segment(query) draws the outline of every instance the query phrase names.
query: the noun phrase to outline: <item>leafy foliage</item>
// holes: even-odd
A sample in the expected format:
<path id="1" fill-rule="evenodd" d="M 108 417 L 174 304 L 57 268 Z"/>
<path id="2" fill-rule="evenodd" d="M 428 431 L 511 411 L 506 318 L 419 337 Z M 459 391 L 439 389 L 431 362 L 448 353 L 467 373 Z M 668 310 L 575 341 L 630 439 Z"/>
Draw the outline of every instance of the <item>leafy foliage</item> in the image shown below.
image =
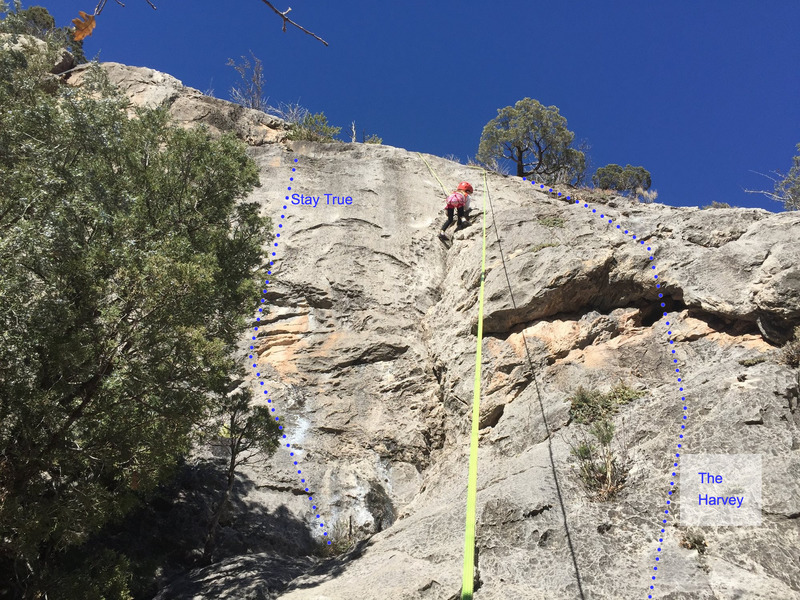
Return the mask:
<path id="1" fill-rule="evenodd" d="M 585 433 L 579 441 L 570 443 L 571 453 L 578 461 L 578 473 L 581 484 L 590 500 L 606 501 L 614 497 L 624 485 L 630 465 L 625 444 L 615 444 L 615 427 L 610 419 L 620 406 L 642 396 L 644 392 L 636 391 L 619 381 L 609 392 L 604 393 L 579 387 L 571 398 L 570 416 L 578 424 L 588 425 L 588 437 Z"/>
<path id="2" fill-rule="evenodd" d="M 297 103 L 281 103 L 277 106 L 268 106 L 267 112 L 286 121 L 294 126 L 289 134 L 287 139 L 326 142 L 334 141 L 334 137 L 341 133 L 341 127 L 330 126 L 324 113 L 313 114 L 306 108 Z M 382 143 L 381 139 L 376 136 L 370 136 L 370 140 L 365 143 Z"/>
<path id="3" fill-rule="evenodd" d="M 711 201 L 713 202 L 709 205 L 703 206 L 702 209 L 712 209 L 727 208 L 731 208 L 731 204 L 715 201 Z"/>
<path id="4" fill-rule="evenodd" d="M 525 98 L 515 104 L 498 110 L 498 115 L 484 126 L 476 159 L 487 165 L 495 164 L 499 160 L 509 160 L 516 164 L 516 176 L 535 177 L 537 181 L 549 184 L 580 181 L 586 168 L 586 157 L 583 151 L 571 147 L 575 134 L 567 129 L 567 121 L 559 112 L 556 106 L 545 107 L 535 99 Z"/>
<path id="5" fill-rule="evenodd" d="M 12 594 L 31 597 L 57 588 L 60 556 L 127 511 L 169 473 L 177 458 L 189 449 L 198 425 L 227 397 L 233 376 L 242 374 L 231 354 L 245 325 L 242 315 L 256 303 L 262 274 L 262 246 L 268 239 L 269 220 L 259 216 L 256 204 L 238 201 L 258 183 L 257 169 L 242 145 L 230 135 L 213 141 L 205 131 L 171 128 L 166 111 L 136 109 L 134 119 L 128 116 L 129 103 L 114 92 L 98 67 L 90 69 L 83 89 L 54 86 L 46 71 L 47 60 L 33 60 L 20 52 L 0 51 L 0 278 L 0 481 L 0 580 L 13 586 Z M 118 582 L 125 564 L 109 560 L 96 571 Z M 99 590 L 97 598 L 126 596 Z M 58 49 L 48 39 L 50 53 Z"/>
<path id="6" fill-rule="evenodd" d="M 85 63 L 86 59 L 84 54 L 82 38 L 75 38 L 72 29 L 65 27 L 59 28 L 55 26 L 55 20 L 46 8 L 41 6 L 33 6 L 23 10 L 21 0 L 15 0 L 13 7 L 10 11 L 6 4 L 0 0 L 0 12 L 8 11 L 4 19 L 0 23 L 0 33 L 10 33 L 31 35 L 45 41 L 49 41 L 57 46 L 67 48 L 75 58 L 78 63 Z"/>
<path id="7" fill-rule="evenodd" d="M 323 558 L 329 558 L 342 555 L 348 552 L 354 547 L 358 540 L 352 529 L 351 519 L 346 520 L 340 519 L 334 523 L 329 535 L 316 543 L 315 554 Z"/>
<path id="8" fill-rule="evenodd" d="M 557 242 L 545 242 L 536 245 L 530 249 L 532 253 L 536 253 L 545 248 L 552 247 L 557 247 L 561 244 Z"/>
<path id="9" fill-rule="evenodd" d="M 613 407 L 608 397 L 597 390 L 587 390 L 581 385 L 570 399 L 571 408 L 570 413 L 571 418 L 580 423 L 589 423 L 611 412 Z"/>
<path id="10" fill-rule="evenodd" d="M 264 405 L 254 406 L 251 401 L 251 394 L 248 387 L 228 395 L 213 409 L 211 430 L 219 427 L 219 434 L 214 445 L 223 449 L 228 458 L 227 479 L 226 487 L 213 515 L 206 540 L 204 552 L 206 559 L 210 559 L 213 550 L 216 531 L 233 489 L 237 468 L 245 464 L 253 464 L 272 455 L 277 448 L 280 432 L 277 420 L 271 416 L 269 408 Z"/>
<path id="11" fill-rule="evenodd" d="M 651 183 L 651 178 L 650 173 L 641 166 L 637 167 L 628 164 L 624 168 L 617 164 L 609 164 L 604 167 L 598 168 L 592 179 L 594 185 L 602 189 L 606 189 L 617 190 L 623 192 L 633 192 L 640 188 L 644 191 L 649 190 Z"/>
<path id="12" fill-rule="evenodd" d="M 753 366 L 767 361 L 767 356 L 759 356 L 755 357 L 746 359 L 742 359 L 738 361 L 740 365 L 747 367 Z"/>
<path id="13" fill-rule="evenodd" d="M 323 113 L 312 114 L 308 113 L 296 126 L 290 133 L 288 138 L 292 140 L 301 140 L 323 142 L 327 142 L 334 141 L 334 137 L 340 133 L 342 127 L 336 127 L 328 125 L 327 118 Z"/>
<path id="14" fill-rule="evenodd" d="M 85 600 L 134 600 L 130 589 L 132 570 L 130 560 L 123 555 L 107 548 L 103 548 L 96 552 L 82 554 L 69 552 L 67 558 L 55 566 L 47 578 L 49 580 L 47 597 L 54 600 L 78 598 Z"/>
<path id="15" fill-rule="evenodd" d="M 563 228 L 566 221 L 563 218 L 551 215 L 547 215 L 538 218 L 538 222 L 543 225 L 549 228 Z"/>

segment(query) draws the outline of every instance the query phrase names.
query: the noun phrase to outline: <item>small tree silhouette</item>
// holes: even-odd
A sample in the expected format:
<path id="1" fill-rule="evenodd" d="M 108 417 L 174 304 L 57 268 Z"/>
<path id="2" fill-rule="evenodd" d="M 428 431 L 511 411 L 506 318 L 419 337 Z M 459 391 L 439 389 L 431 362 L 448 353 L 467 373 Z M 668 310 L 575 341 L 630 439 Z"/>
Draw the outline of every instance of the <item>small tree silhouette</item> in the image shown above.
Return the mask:
<path id="1" fill-rule="evenodd" d="M 213 514 L 204 548 L 204 560 L 208 562 L 213 551 L 215 535 L 222 515 L 230 498 L 235 481 L 237 468 L 245 464 L 255 464 L 263 461 L 270 457 L 278 447 L 280 431 L 277 419 L 271 416 L 268 406 L 252 406 L 252 393 L 249 388 L 234 390 L 217 408 L 212 422 L 214 427 L 220 426 L 213 445 L 223 449 L 228 456 L 226 486 L 222 496 Z"/>
<path id="2" fill-rule="evenodd" d="M 230 93 L 232 101 L 245 107 L 267 112 L 269 108 L 268 99 L 264 95 L 264 86 L 263 65 L 261 60 L 255 56 L 251 49 L 250 53 L 253 63 L 243 55 L 240 63 L 228 58 L 227 66 L 231 66 L 239 73 L 241 80 L 240 84 L 231 88 Z"/>

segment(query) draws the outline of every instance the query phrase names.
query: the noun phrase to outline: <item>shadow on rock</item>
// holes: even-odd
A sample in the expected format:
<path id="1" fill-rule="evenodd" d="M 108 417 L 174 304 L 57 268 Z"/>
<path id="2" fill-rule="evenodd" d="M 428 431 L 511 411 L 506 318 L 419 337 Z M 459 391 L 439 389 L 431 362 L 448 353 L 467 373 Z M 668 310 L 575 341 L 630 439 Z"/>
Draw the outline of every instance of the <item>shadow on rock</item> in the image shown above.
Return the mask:
<path id="1" fill-rule="evenodd" d="M 255 488 L 255 483 L 245 476 L 238 475 L 233 492 L 218 528 L 210 564 L 203 565 L 203 548 L 214 509 L 221 498 L 225 484 L 224 468 L 215 461 L 204 460 L 185 463 L 179 466 L 173 479 L 164 485 L 140 508 L 115 525 L 109 527 L 85 547 L 93 550 L 110 548 L 128 557 L 133 571 L 132 592 L 137 599 L 152 598 L 161 590 L 160 598 L 204 597 L 198 591 L 186 596 L 167 593 L 174 585 L 162 590 L 168 582 L 181 583 L 181 590 L 190 585 L 209 594 L 217 578 L 232 590 L 236 572 L 261 573 L 253 581 L 253 590 L 243 580 L 240 594 L 226 596 L 215 594 L 207 597 L 259 598 L 248 594 L 268 589 L 273 593 L 317 563 L 318 559 L 308 557 L 317 547 L 305 523 L 300 521 L 283 505 L 270 512 L 264 506 L 246 500 L 247 493 Z"/>
<path id="2" fill-rule="evenodd" d="M 314 588 L 325 582 L 330 581 L 335 579 L 345 571 L 348 565 L 360 558 L 372 543 L 371 539 L 359 541 L 352 550 L 338 557 L 325 560 L 306 572 L 303 577 L 291 583 L 284 591 L 288 592 L 293 590 Z"/>
<path id="3" fill-rule="evenodd" d="M 313 588 L 325 582 L 334 580 L 346 570 L 348 564 L 361 556 L 371 542 L 364 540 L 351 551 L 343 556 L 326 560 L 310 557 L 292 557 L 273 552 L 267 552 L 230 557 L 208 566 L 196 569 L 177 579 L 164 588 L 153 600 L 182 600 L 190 598 L 194 600 L 228 599 L 233 600 L 273 600 L 287 591 Z"/>

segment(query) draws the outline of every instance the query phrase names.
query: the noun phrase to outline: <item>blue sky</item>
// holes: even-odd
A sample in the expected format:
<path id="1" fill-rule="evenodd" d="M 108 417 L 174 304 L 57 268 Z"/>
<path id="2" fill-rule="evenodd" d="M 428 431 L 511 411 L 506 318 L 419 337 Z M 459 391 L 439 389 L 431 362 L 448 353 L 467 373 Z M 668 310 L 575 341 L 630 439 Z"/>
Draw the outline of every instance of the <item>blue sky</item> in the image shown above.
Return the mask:
<path id="1" fill-rule="evenodd" d="M 752 172 L 789 171 L 800 139 L 800 3 L 795 0 L 666 0 L 546 1 L 408 0 L 283 1 L 277 8 L 293 7 L 290 17 L 330 42 L 329 48 L 293 27 L 282 34 L 279 17 L 259 0 L 153 0 L 159 10 L 153 11 L 144 0 L 126 0 L 124 8 L 109 0 L 85 46 L 87 56 L 165 71 L 190 86 L 226 99 L 238 76 L 225 62 L 253 51 L 264 63 L 269 102 L 298 102 L 349 132 L 350 122 L 382 137 L 386 144 L 438 155 L 475 156 L 482 128 L 501 109 L 527 96 L 558 107 L 577 139 L 588 141 L 593 168 L 610 163 L 641 165 L 650 171 L 659 202 L 687 206 L 707 205 L 714 201 L 778 211 L 783 206 L 759 195 L 743 193 L 743 188 L 772 190 L 772 182 Z M 64 26 L 82 10 L 92 13 L 97 0 L 40 0 Z"/>

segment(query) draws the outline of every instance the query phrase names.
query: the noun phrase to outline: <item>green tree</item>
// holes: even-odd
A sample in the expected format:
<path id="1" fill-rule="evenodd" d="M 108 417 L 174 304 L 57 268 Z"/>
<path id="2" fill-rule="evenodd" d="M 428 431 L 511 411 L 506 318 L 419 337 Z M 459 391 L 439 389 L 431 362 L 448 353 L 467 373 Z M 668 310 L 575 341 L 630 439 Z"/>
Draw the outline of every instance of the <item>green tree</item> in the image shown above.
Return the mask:
<path id="1" fill-rule="evenodd" d="M 645 191 L 649 189 L 651 185 L 651 174 L 641 166 L 637 167 L 628 164 L 624 168 L 617 164 L 609 164 L 604 167 L 598 168 L 592 179 L 594 185 L 599 188 L 606 189 L 617 190 L 621 192 L 634 192 L 638 189 Z"/>
<path id="2" fill-rule="evenodd" d="M 484 126 L 476 159 L 490 166 L 498 160 L 510 160 L 516 164 L 516 174 L 520 177 L 532 177 L 545 183 L 580 181 L 586 169 L 586 153 L 571 146 L 574 140 L 574 133 L 567 129 L 567 121 L 559 112 L 556 106 L 545 107 L 535 99 L 525 98 L 515 104 L 498 110 L 498 115 Z"/>
<path id="3" fill-rule="evenodd" d="M 21 9 L 21 2 L 17 1 L 15 4 L 12 17 L 3 21 L 3 24 L 13 31 L 8 32 L 29 34 L 37 37 L 43 40 L 55 27 L 55 20 L 46 8 L 41 6 L 33 6 L 27 9 Z"/>
<path id="4" fill-rule="evenodd" d="M 47 70 L 48 58 L 31 58 L 18 51 L 0 51 L 0 256 L 0 596 L 57 598 L 56 564 L 66 550 L 77 547 L 109 521 L 124 514 L 169 473 L 177 458 L 189 450 L 198 427 L 229 394 L 232 378 L 242 374 L 232 352 L 246 325 L 242 316 L 258 302 L 258 280 L 265 276 L 262 247 L 269 239 L 269 220 L 259 215 L 257 204 L 240 201 L 258 182 L 257 167 L 232 135 L 213 140 L 206 131 L 170 128 L 167 111 L 138 109 L 129 117 L 130 104 L 113 91 L 98 66 L 90 69 L 86 84 L 79 89 L 54 84 Z M 107 560 L 101 570 L 119 582 L 119 564 Z M 97 598 L 125 597 L 99 589 Z M 55 57 L 58 48 L 50 42 L 47 50 Z"/>
<path id="5" fill-rule="evenodd" d="M 73 37 L 71 28 L 63 27 L 56 27 L 55 20 L 46 8 L 41 6 L 33 6 L 24 10 L 20 0 L 15 0 L 13 9 L 9 10 L 4 2 L 0 1 L 0 12 L 7 12 L 6 16 L 0 23 L 0 33 L 7 33 L 31 35 L 45 41 L 50 40 L 55 44 L 68 49 L 73 55 L 78 63 L 85 63 L 86 59 L 83 49 L 83 41 L 76 41 Z"/>

